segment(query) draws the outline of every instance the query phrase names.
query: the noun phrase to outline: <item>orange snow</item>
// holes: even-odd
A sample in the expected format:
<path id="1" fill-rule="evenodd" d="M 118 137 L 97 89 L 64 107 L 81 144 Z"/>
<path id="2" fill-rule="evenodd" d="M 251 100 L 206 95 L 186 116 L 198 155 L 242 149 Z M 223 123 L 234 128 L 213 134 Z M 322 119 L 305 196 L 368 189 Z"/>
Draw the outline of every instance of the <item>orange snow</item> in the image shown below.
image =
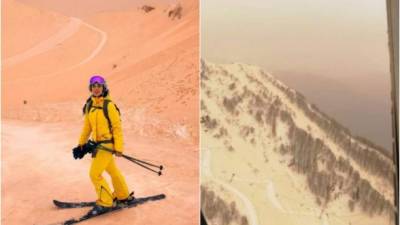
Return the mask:
<path id="1" fill-rule="evenodd" d="M 169 20 L 166 10 L 168 5 L 155 6 L 156 10 L 146 13 L 136 8 L 118 12 L 106 12 L 97 14 L 87 18 L 79 18 L 80 26 L 73 35 L 49 50 L 21 61 L 17 65 L 7 64 L 7 60 L 25 52 L 38 45 L 48 47 L 45 42 L 70 23 L 72 18 L 65 18 L 62 26 L 58 30 L 54 29 L 46 36 L 17 53 L 11 50 L 6 46 L 18 43 L 24 43 L 26 38 L 36 33 L 36 27 L 50 27 L 59 21 L 36 19 L 40 22 L 32 24 L 22 22 L 36 16 L 34 9 L 30 9 L 27 15 L 17 12 L 18 5 L 13 0 L 4 5 L 3 21 L 11 20 L 15 17 L 25 17 L 20 24 L 3 22 L 3 83 L 2 88 L 3 118 L 15 118 L 15 111 L 20 113 L 27 108 L 38 111 L 43 104 L 57 104 L 70 101 L 82 103 L 88 96 L 87 83 L 90 76 L 95 73 L 103 74 L 107 78 L 113 99 L 120 105 L 124 105 L 124 109 L 143 109 L 151 116 L 177 124 L 185 125 L 193 141 L 197 141 L 198 125 L 198 13 L 198 3 L 194 1 L 183 2 L 183 15 L 182 19 Z M 40 16 L 47 17 L 46 13 L 42 11 Z M 65 112 L 67 117 L 70 113 L 66 107 Z M 13 31 L 12 37 L 6 36 Z M 28 104 L 24 105 L 23 100 L 27 100 Z"/>
<path id="2" fill-rule="evenodd" d="M 88 175 L 90 156 L 81 161 L 72 160 L 71 150 L 77 143 L 82 124 L 81 108 L 89 94 L 87 83 L 90 76 L 96 73 L 106 76 L 112 97 L 121 110 L 125 141 L 125 154 L 165 164 L 165 175 L 158 177 L 122 159 L 117 159 L 130 187 L 132 187 L 138 197 L 153 194 L 165 193 L 168 198 L 159 202 L 154 202 L 87 222 L 85 224 L 157 224 L 162 223 L 187 224 L 197 224 L 199 211 L 198 154 L 198 61 L 198 35 L 198 2 L 190 0 L 182 1 L 183 14 L 181 19 L 169 19 L 167 12 L 168 5 L 154 2 L 155 10 L 146 13 L 138 8 L 131 8 L 121 11 L 107 11 L 80 18 L 72 18 L 44 8 L 40 9 L 12 0 L 2 2 L 2 148 L 2 222 L 9 224 L 47 224 L 82 214 L 85 209 L 67 210 L 56 210 L 51 201 L 54 197 L 63 200 L 95 200 L 95 194 Z"/>

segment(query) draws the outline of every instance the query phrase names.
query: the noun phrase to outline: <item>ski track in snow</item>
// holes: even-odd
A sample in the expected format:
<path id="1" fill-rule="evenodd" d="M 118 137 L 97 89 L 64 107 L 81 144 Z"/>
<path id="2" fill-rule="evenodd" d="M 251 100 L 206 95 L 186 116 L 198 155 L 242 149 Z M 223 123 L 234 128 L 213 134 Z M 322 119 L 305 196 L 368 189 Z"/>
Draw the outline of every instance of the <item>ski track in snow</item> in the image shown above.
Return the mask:
<path id="1" fill-rule="evenodd" d="M 205 168 L 205 170 L 203 166 L 201 173 L 208 176 L 215 182 L 223 186 L 230 191 L 236 195 L 241 199 L 245 206 L 248 212 L 247 213 L 249 220 L 249 224 L 252 225 L 258 225 L 258 219 L 255 208 L 254 207 L 250 200 L 242 193 L 231 185 L 215 178 L 213 178 L 210 161 L 211 157 L 211 150 L 209 149 L 205 150 L 205 148 L 200 152 L 202 152 L 202 156 Z"/>
<path id="2" fill-rule="evenodd" d="M 268 198 L 274 206 L 276 208 L 280 210 L 280 211 L 284 211 L 284 209 L 281 204 L 278 198 L 277 197 L 274 186 L 274 183 L 271 181 L 269 181 L 267 185 L 267 196 Z"/>
<path id="3" fill-rule="evenodd" d="M 251 202 L 246 196 L 231 185 L 220 180 L 221 179 L 214 178 L 212 173 L 210 160 L 211 158 L 211 149 L 203 150 L 201 152 L 202 156 L 202 165 L 201 170 L 202 176 L 207 176 L 212 178 L 212 180 L 218 183 L 226 188 L 230 191 L 237 195 L 244 203 L 250 217 L 250 224 L 258 224 L 258 220 L 255 208 Z M 272 180 L 266 179 L 264 181 L 247 179 L 238 177 L 235 177 L 235 180 L 248 183 L 248 182 L 262 184 L 266 184 L 266 193 L 267 197 L 274 207 L 278 209 L 280 212 L 291 215 L 295 215 L 312 216 L 319 217 L 318 213 L 307 212 L 303 212 L 287 209 L 285 208 L 277 197 L 274 183 Z M 321 220 L 321 225 L 330 225 L 326 214 L 323 214 Z M 313 208 L 317 211 L 318 209 Z"/>
<path id="4" fill-rule="evenodd" d="M 285 209 L 278 198 L 277 197 L 277 193 L 276 193 L 274 184 L 272 180 L 260 181 L 254 181 L 250 179 L 236 178 L 234 179 L 237 180 L 244 182 L 249 182 L 253 183 L 266 184 L 267 193 L 267 197 L 274 207 L 276 208 L 283 213 L 294 215 L 313 216 L 319 217 L 317 213 L 303 212 L 293 210 Z M 328 219 L 325 213 L 322 217 L 321 225 L 329 225 Z M 314 208 L 314 210 L 319 210 L 315 208 Z"/>
<path id="5" fill-rule="evenodd" d="M 23 52 L 5 59 L 3 65 L 12 66 L 26 60 L 30 58 L 48 51 L 55 47 L 59 44 L 63 42 L 76 33 L 79 29 L 81 25 L 82 21 L 76 18 L 70 18 L 69 23 L 56 33 L 45 40 L 39 43 L 33 47 Z"/>
<path id="6" fill-rule="evenodd" d="M 100 34 L 101 38 L 100 42 L 97 46 L 91 53 L 91 54 L 78 63 L 71 66 L 63 69 L 59 71 L 37 76 L 31 77 L 27 77 L 13 80 L 10 83 L 18 82 L 22 80 L 29 80 L 46 77 L 52 77 L 56 76 L 61 73 L 72 70 L 88 62 L 97 56 L 103 48 L 106 43 L 108 39 L 107 33 L 90 24 L 84 22 L 78 18 L 72 17 L 70 23 L 56 34 L 49 38 L 32 48 L 22 53 L 12 57 L 5 60 L 5 65 L 14 65 L 20 62 L 28 59 L 34 56 L 45 52 L 50 50 L 54 48 L 59 44 L 66 40 L 70 37 L 77 32 L 82 24 Z"/>
<path id="7" fill-rule="evenodd" d="M 75 66 L 77 67 L 88 62 L 93 59 L 96 55 L 98 55 L 100 51 L 101 51 L 108 39 L 107 33 L 97 28 L 90 24 L 81 21 L 82 23 L 91 29 L 97 32 L 101 35 L 101 40 L 97 47 L 96 47 L 88 57 L 83 60 L 78 64 Z"/>
<path id="8" fill-rule="evenodd" d="M 253 225 L 258 225 L 258 218 L 256 214 L 256 211 L 253 205 L 249 199 L 241 192 L 235 188 L 231 185 L 222 181 L 215 179 L 213 180 L 223 186 L 236 195 L 243 201 L 248 212 L 249 219 L 249 223 Z"/>

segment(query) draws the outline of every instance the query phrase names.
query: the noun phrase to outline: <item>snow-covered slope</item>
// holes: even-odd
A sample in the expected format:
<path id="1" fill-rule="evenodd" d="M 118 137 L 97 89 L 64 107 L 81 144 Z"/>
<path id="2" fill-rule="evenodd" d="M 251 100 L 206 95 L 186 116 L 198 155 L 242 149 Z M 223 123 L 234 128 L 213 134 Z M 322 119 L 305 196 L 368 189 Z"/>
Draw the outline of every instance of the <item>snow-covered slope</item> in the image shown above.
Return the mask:
<path id="1" fill-rule="evenodd" d="M 121 107 L 123 119 L 128 128 L 134 129 L 140 134 L 151 136 L 177 137 L 187 141 L 198 142 L 198 69 L 199 65 L 198 48 L 198 2 L 190 0 L 180 1 L 182 9 L 180 19 L 168 17 L 168 6 L 166 2 L 154 1 L 153 10 L 146 12 L 141 8 L 129 8 L 122 10 L 105 11 L 82 18 L 67 17 L 44 9 L 39 9 L 14 1 L 7 1 L 4 5 L 2 44 L 3 48 L 2 89 L 2 118 L 9 119 L 36 121 L 78 121 L 82 118 L 80 114 L 81 108 L 88 96 L 88 80 L 92 74 L 101 74 L 106 77 L 112 98 Z"/>
<path id="2" fill-rule="evenodd" d="M 161 224 L 197 224 L 199 216 L 198 149 L 198 64 L 198 1 L 188 0 L 181 1 L 182 12 L 181 19 L 168 17 L 166 1 L 145 1 L 155 9 L 146 12 L 141 8 L 127 8 L 96 13 L 84 18 L 74 18 L 13 0 L 2 1 L 2 166 L 2 217 L 1 224 L 48 224 L 83 215 L 88 209 L 57 210 L 53 205 L 52 199 L 71 201 L 96 200 L 96 195 L 88 175 L 91 159 L 88 155 L 82 160 L 74 160 L 70 150 L 76 146 L 83 125 L 82 107 L 89 95 L 88 80 L 94 74 L 101 74 L 106 77 L 112 98 L 121 110 L 124 140 L 124 153 L 148 161 L 164 165 L 163 176 L 157 176 L 123 158 L 116 159 L 130 189 L 138 196 L 165 193 L 167 198 L 162 201 L 90 220 L 81 224 Z M 48 1 L 52 4 L 65 4 L 76 8 L 74 1 Z M 118 4 L 106 0 L 104 4 Z"/>
<path id="3" fill-rule="evenodd" d="M 220 196 L 225 196 L 227 191 L 234 195 L 228 188 L 222 189 L 221 181 L 238 190 L 242 194 L 225 200 L 235 202 L 244 209 L 239 211 L 249 219 L 235 222 L 245 224 L 361 224 L 393 224 L 393 186 L 394 166 L 389 152 L 365 139 L 353 136 L 349 130 L 308 102 L 301 94 L 285 85 L 266 72 L 255 66 L 234 63 L 222 65 L 202 62 L 201 83 L 201 117 L 202 185 L 205 193 L 215 192 Z M 202 206 L 209 221 L 218 221 L 227 212 L 209 214 L 212 203 L 205 201 Z M 241 195 L 245 196 L 253 205 L 253 211 L 248 205 Z M 250 219 L 255 212 L 258 219 Z"/>

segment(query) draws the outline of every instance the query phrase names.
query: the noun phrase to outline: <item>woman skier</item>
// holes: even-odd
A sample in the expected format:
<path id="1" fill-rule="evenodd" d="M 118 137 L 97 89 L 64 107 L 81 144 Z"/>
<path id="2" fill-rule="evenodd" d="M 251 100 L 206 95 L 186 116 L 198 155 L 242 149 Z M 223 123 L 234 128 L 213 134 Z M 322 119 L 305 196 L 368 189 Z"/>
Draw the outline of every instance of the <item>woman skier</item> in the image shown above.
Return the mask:
<path id="1" fill-rule="evenodd" d="M 123 149 L 123 138 L 122 129 L 119 111 L 115 104 L 111 100 L 105 79 L 98 75 L 90 77 L 89 89 L 91 93 L 91 97 L 87 101 L 84 107 L 84 126 L 79 141 L 79 146 L 73 150 L 74 158 L 82 158 L 87 151 L 87 140 L 91 134 L 91 140 L 95 142 L 95 147 L 88 152 L 92 152 L 92 160 L 89 174 L 97 195 L 97 199 L 96 204 L 90 212 L 92 214 L 102 214 L 112 209 L 114 200 L 116 204 L 123 204 L 133 199 L 133 193 L 129 194 L 128 188 L 124 177 L 121 173 L 117 166 L 113 155 L 108 151 L 102 151 L 99 145 L 115 150 L 115 156 L 121 156 Z M 101 174 L 105 171 L 111 176 L 114 192 L 112 192 L 106 181 Z"/>

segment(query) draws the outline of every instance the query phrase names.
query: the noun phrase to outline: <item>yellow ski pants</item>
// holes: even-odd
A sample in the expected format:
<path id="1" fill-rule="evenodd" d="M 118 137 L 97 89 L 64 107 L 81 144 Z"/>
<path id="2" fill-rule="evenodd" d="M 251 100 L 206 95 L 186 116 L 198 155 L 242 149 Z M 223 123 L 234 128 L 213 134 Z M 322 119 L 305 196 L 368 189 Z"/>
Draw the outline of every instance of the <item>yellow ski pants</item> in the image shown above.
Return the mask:
<path id="1" fill-rule="evenodd" d="M 93 157 L 90 170 L 90 177 L 96 191 L 98 199 L 97 199 L 96 203 L 103 206 L 108 207 L 112 206 L 114 197 L 121 200 L 129 197 L 129 193 L 128 188 L 124 177 L 121 173 L 116 164 L 113 155 L 109 152 L 98 149 L 95 159 Z M 109 186 L 101 174 L 105 171 L 111 176 L 114 192 L 112 192 Z M 113 147 L 107 144 L 106 147 Z"/>

